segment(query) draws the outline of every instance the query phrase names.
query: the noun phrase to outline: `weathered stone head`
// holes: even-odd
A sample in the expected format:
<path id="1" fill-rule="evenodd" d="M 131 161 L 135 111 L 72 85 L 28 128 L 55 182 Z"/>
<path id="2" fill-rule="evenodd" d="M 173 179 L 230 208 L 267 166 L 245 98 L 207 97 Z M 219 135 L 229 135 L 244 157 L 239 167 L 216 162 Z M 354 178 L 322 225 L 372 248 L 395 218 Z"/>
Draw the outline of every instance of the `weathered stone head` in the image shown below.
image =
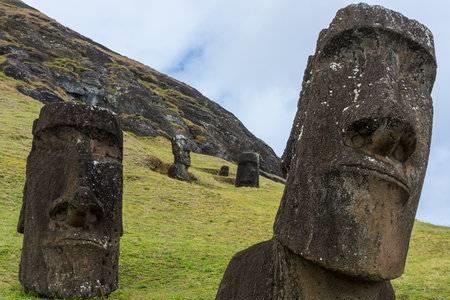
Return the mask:
<path id="1" fill-rule="evenodd" d="M 224 165 L 219 169 L 218 174 L 220 176 L 229 176 L 229 166 Z"/>
<path id="2" fill-rule="evenodd" d="M 370 280 L 394 279 L 403 273 L 409 241 L 428 161 L 432 124 L 432 103 L 431 94 L 436 72 L 436 65 L 432 34 L 426 27 L 397 13 L 379 6 L 357 4 L 340 10 L 328 28 L 320 33 L 315 55 L 310 58 L 304 79 L 300 104 L 284 162 L 288 161 L 288 181 L 275 224 L 275 238 L 293 252 L 328 269 Z"/>
<path id="3" fill-rule="evenodd" d="M 176 135 L 172 140 L 172 152 L 174 156 L 174 163 L 178 164 L 176 163 L 182 164 L 188 167 L 191 165 L 190 152 L 190 145 L 189 147 L 188 141 L 185 136 L 181 135 Z"/>
<path id="4" fill-rule="evenodd" d="M 27 161 L 26 179 L 22 209 L 18 226 L 18 231 L 24 234 L 23 246 L 20 267 L 20 280 L 25 289 L 49 297 L 86 297 L 109 294 L 118 287 L 118 270 L 119 242 L 122 231 L 122 167 L 123 139 L 120 127 L 114 116 L 107 110 L 71 103 L 55 103 L 43 107 L 33 126 L 33 145 Z"/>
<path id="5" fill-rule="evenodd" d="M 172 140 L 172 152 L 174 156 L 174 162 L 169 168 L 168 173 L 169 177 L 177 179 L 183 181 L 191 181 L 192 179 L 189 173 L 188 174 L 188 169 L 191 164 L 190 153 L 191 148 L 185 136 L 181 135 L 176 135 Z"/>
<path id="6" fill-rule="evenodd" d="M 238 187 L 246 186 L 247 187 L 259 187 L 259 171 L 260 161 L 259 154 L 254 152 L 243 152 L 239 157 L 235 186 Z"/>

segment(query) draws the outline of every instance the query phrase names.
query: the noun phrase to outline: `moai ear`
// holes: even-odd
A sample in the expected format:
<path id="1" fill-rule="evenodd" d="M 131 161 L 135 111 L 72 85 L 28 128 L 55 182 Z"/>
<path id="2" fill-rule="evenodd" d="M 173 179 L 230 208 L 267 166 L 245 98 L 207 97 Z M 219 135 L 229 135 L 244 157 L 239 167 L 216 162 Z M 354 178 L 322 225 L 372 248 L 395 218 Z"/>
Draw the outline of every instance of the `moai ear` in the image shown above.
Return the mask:
<path id="1" fill-rule="evenodd" d="M 27 186 L 25 181 L 25 185 L 23 193 L 23 201 L 19 217 L 17 228 L 17 232 L 23 234 L 24 232 L 24 217 L 26 201 L 26 192 Z"/>
<path id="2" fill-rule="evenodd" d="M 314 56 L 310 55 L 307 62 L 307 66 L 304 73 L 304 78 L 300 94 L 300 98 L 297 105 L 297 112 L 294 119 L 290 135 L 286 144 L 286 146 L 281 158 L 281 167 L 284 179 L 286 178 L 290 169 L 290 165 L 294 158 L 296 150 L 296 144 L 301 131 L 303 127 L 301 125 L 304 121 L 305 116 L 303 111 L 300 108 L 301 102 L 305 108 L 307 106 L 305 102 L 309 100 L 303 97 L 303 92 L 307 87 L 310 81 L 312 72 L 311 73 L 312 63 Z"/>
<path id="3" fill-rule="evenodd" d="M 24 211 L 24 204 L 23 204 L 20 212 L 19 219 L 17 227 L 17 232 L 23 234 L 24 232 L 24 215 L 23 217 Z"/>

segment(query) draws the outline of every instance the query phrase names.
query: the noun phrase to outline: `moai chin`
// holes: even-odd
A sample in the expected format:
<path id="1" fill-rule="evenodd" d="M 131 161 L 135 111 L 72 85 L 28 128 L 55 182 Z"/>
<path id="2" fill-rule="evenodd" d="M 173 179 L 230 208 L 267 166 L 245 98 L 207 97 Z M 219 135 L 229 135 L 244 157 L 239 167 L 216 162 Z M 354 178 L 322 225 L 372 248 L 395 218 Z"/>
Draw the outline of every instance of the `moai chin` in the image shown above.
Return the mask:
<path id="1" fill-rule="evenodd" d="M 27 162 L 23 203 L 17 230 L 24 235 L 19 274 L 20 281 L 25 290 L 47 297 L 90 297 L 109 294 L 118 287 L 118 273 L 119 241 L 122 234 L 122 165 L 123 143 L 122 132 L 116 118 L 108 110 L 72 103 L 57 103 L 47 105 L 42 108 L 38 119 L 33 124 L 33 143 Z"/>
<path id="2" fill-rule="evenodd" d="M 431 93 L 437 71 L 432 34 L 425 26 L 398 13 L 379 6 L 356 4 L 339 10 L 329 27 L 321 32 L 314 56 L 310 56 L 304 77 L 298 110 L 283 158 L 283 168 L 288 174 L 286 187 L 275 222 L 273 239 L 254 246 L 237 254 L 228 266 L 217 295 L 218 299 L 394 299 L 395 295 L 389 280 L 400 276 L 403 272 L 412 228 L 428 161 L 432 124 L 432 104 Z"/>
<path id="3" fill-rule="evenodd" d="M 252 152 L 243 152 L 238 159 L 238 165 L 236 178 L 235 183 L 235 187 L 259 187 L 259 174 L 260 158 L 258 153 Z"/>
<path id="4" fill-rule="evenodd" d="M 190 147 L 188 141 L 185 136 L 181 135 L 176 135 L 172 140 L 172 152 L 174 156 L 174 163 L 169 167 L 168 175 L 172 178 L 184 181 L 191 181 L 192 179 L 188 172 L 188 168 L 189 168 L 191 164 L 190 153 Z"/>

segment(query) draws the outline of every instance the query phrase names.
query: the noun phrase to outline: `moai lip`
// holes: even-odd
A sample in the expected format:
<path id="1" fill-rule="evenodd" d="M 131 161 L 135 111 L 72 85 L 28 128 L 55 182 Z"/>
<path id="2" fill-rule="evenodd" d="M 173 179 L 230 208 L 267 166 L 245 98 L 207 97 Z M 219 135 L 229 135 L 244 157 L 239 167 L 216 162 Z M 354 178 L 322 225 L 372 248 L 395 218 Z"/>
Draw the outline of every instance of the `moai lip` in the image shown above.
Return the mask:
<path id="1" fill-rule="evenodd" d="M 389 300 L 395 299 L 395 294 L 389 280 L 400 276 L 403 272 L 412 228 L 428 161 L 431 137 L 433 111 L 431 94 L 436 74 L 436 64 L 432 34 L 425 26 L 398 13 L 379 6 L 356 4 L 339 10 L 328 28 L 320 33 L 315 54 L 309 58 L 303 81 L 298 109 L 282 161 L 282 168 L 287 176 L 287 182 L 274 225 L 274 236 L 271 240 L 255 245 L 235 255 L 228 266 L 216 296 L 216 300 L 271 299 L 366 299 Z"/>
<path id="2" fill-rule="evenodd" d="M 90 297 L 109 294 L 118 287 L 118 271 L 119 243 L 122 232 L 122 172 L 123 140 L 121 128 L 113 114 L 104 109 L 73 103 L 57 103 L 44 106 L 33 126 L 33 143 L 27 162 L 23 204 L 17 230 L 24 235 L 19 274 L 20 281 L 25 290 L 47 297 Z"/>
<path id="3" fill-rule="evenodd" d="M 235 187 L 259 187 L 259 171 L 260 161 L 259 154 L 252 152 L 243 152 L 239 157 L 237 172 L 235 183 Z"/>
<path id="4" fill-rule="evenodd" d="M 174 156 L 174 162 L 169 168 L 168 173 L 169 177 L 177 179 L 183 181 L 191 181 L 192 179 L 188 172 L 188 168 L 190 167 L 191 163 L 190 153 L 191 149 L 187 139 L 182 135 L 176 135 L 172 140 L 172 152 Z"/>

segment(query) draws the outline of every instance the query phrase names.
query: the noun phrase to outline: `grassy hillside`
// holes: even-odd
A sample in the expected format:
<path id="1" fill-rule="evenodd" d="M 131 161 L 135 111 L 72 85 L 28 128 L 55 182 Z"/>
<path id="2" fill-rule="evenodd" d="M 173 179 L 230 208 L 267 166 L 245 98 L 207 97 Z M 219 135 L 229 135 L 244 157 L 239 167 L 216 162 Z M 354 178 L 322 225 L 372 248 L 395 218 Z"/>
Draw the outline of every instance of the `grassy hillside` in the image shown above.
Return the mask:
<path id="1" fill-rule="evenodd" d="M 45 103 L 61 100 L 75 100 L 108 108 L 116 113 L 123 126 L 132 132 L 148 136 L 161 136 L 172 137 L 178 134 L 183 134 L 195 144 L 199 153 L 218 156 L 228 160 L 237 161 L 238 156 L 242 151 L 251 149 L 258 152 L 262 157 L 261 168 L 270 173 L 281 175 L 280 161 L 272 149 L 262 141 L 254 136 L 234 115 L 206 97 L 195 89 L 150 67 L 116 53 L 93 41 L 65 27 L 42 13 L 27 6 L 19 0 L 0 0 L 0 70 L 10 77 L 18 80 L 18 89 L 22 94 L 30 96 Z"/>
<path id="2" fill-rule="evenodd" d="M 223 164 L 230 164 L 232 176 L 236 170 L 235 166 L 218 158 L 193 154 L 191 171 L 199 180 L 193 184 L 175 181 L 147 167 L 153 155 L 168 163 L 172 160 L 169 142 L 161 138 L 143 138 L 125 132 L 124 187 L 124 218 L 125 232 L 121 244 L 120 277 L 120 289 L 111 295 L 109 299 L 190 299 L 194 300 L 213 299 L 224 269 L 233 253 L 261 240 L 270 239 L 272 232 L 272 224 L 284 186 L 261 178 L 261 189 L 244 188 L 236 189 L 230 184 L 211 174 L 212 169 L 216 170 Z M 2 235 L 0 242 L 0 300 L 36 299 L 23 293 L 17 279 L 17 274 L 22 236 L 15 231 L 21 202 L 25 168 L 25 160 L 31 145 L 31 127 L 33 119 L 37 117 L 41 104 L 16 92 L 14 87 L 16 83 L 0 74 L 0 231 Z M 394 282 L 399 299 L 450 299 L 450 229 L 416 222 L 405 275 Z"/>

